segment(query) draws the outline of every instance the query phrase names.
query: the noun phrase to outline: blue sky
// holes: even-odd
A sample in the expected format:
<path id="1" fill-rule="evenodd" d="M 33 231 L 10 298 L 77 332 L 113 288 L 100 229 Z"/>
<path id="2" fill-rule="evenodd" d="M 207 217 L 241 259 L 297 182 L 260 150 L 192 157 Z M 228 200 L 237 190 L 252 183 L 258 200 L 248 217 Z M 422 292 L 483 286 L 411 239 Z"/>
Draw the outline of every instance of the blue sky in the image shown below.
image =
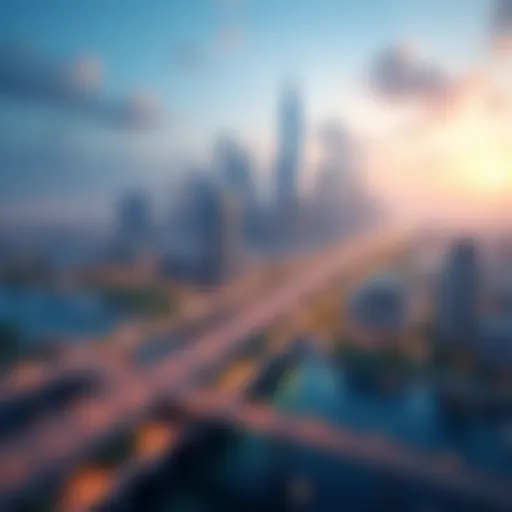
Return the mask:
<path id="1" fill-rule="evenodd" d="M 401 39 L 412 39 L 433 60 L 453 70 L 466 68 L 486 51 L 490 0 L 224 0 L 2 0 L 0 20 L 0 45 L 23 44 L 49 62 L 67 62 L 87 58 L 101 69 L 97 86 L 103 98 L 128 98 L 135 94 L 154 97 L 163 120 L 162 125 L 145 133 L 125 133 L 121 127 L 104 126 L 100 119 L 82 119 L 82 113 L 70 115 L 62 106 L 0 93 L 0 163 L 7 174 L 0 202 L 35 201 L 66 184 L 59 196 L 72 197 L 74 187 L 84 195 L 101 185 L 106 195 L 127 184 L 160 175 L 162 180 L 176 155 L 205 155 L 217 132 L 229 129 L 256 150 L 271 147 L 275 131 L 276 105 L 280 88 L 289 80 L 299 83 L 306 101 L 310 127 L 328 117 L 343 117 L 341 96 L 349 89 L 360 87 L 372 59 L 384 48 Z M 44 192 L 28 184 L 35 174 L 42 184 L 54 183 Z M 46 156 L 54 145 L 67 148 L 58 158 Z M 33 157 L 26 165 L 28 180 L 20 180 L 26 155 Z M 70 174 L 75 150 L 80 156 L 75 174 Z"/>

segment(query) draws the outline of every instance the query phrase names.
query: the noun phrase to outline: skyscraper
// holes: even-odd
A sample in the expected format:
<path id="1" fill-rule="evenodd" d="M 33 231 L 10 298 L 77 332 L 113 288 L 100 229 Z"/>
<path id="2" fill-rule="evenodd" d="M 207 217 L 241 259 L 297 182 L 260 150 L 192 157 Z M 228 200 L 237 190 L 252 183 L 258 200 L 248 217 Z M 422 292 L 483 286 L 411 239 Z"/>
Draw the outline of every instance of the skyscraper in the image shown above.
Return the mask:
<path id="1" fill-rule="evenodd" d="M 126 194 L 120 199 L 117 205 L 117 234 L 118 240 L 123 246 L 133 249 L 141 245 L 148 243 L 152 229 L 152 224 L 149 200 L 143 192 L 139 191 L 134 191 Z"/>
<path id="2" fill-rule="evenodd" d="M 340 234 L 359 229 L 372 219 L 373 209 L 375 205 L 371 203 L 361 174 L 361 162 L 356 138 L 347 130 L 341 122 L 333 120 L 326 123 L 321 129 L 320 136 L 322 155 L 316 179 L 315 216 L 318 226 L 321 230 L 336 236 Z"/>
<path id="3" fill-rule="evenodd" d="M 475 241 L 464 239 L 455 243 L 449 251 L 447 261 L 440 277 L 437 304 L 437 331 L 442 341 L 451 344 L 461 344 L 466 345 L 474 342 L 478 334 L 479 268 Z"/>
<path id="4" fill-rule="evenodd" d="M 239 210 L 236 198 L 223 188 L 203 176 L 199 176 L 188 184 L 183 194 L 184 208 L 180 216 L 182 224 L 188 238 L 187 244 L 189 252 L 184 255 L 187 261 L 183 263 L 187 268 L 186 273 L 204 283 L 213 284 L 220 281 L 229 275 L 234 269 L 239 252 L 240 242 Z"/>
<path id="5" fill-rule="evenodd" d="M 278 210 L 284 215 L 286 220 L 288 216 L 292 215 L 296 205 L 303 139 L 303 111 L 300 96 L 296 89 L 289 88 L 284 91 L 280 104 L 276 171 L 276 198 Z"/>
<path id="6" fill-rule="evenodd" d="M 317 214 L 325 217 L 323 221 L 333 225 L 339 225 L 347 221 L 346 217 L 351 215 L 361 195 L 355 176 L 354 161 L 354 152 L 349 135 L 340 123 L 331 122 L 322 127 L 321 140 L 323 152 L 323 156 L 317 176 L 316 191 Z"/>
<path id="7" fill-rule="evenodd" d="M 408 313 L 407 308 L 407 291 L 399 275 L 391 273 L 371 277 L 354 290 L 349 297 L 348 306 L 348 312 L 349 326 L 355 338 L 362 342 L 375 343 L 394 342 L 398 341 L 406 326 Z"/>
<path id="8" fill-rule="evenodd" d="M 257 203 L 252 162 L 249 152 L 233 138 L 224 136 L 218 140 L 215 149 L 215 162 L 217 173 L 221 183 L 225 189 L 223 195 L 229 197 L 228 202 L 237 204 L 238 212 L 240 216 L 241 228 L 246 239 L 250 239 L 254 232 L 257 221 Z"/>
<path id="9" fill-rule="evenodd" d="M 235 139 L 226 136 L 218 139 L 215 149 L 215 157 L 216 165 L 221 182 L 225 185 L 229 192 L 236 196 L 246 206 L 254 200 L 254 188 L 251 159 L 246 149 L 238 143 Z"/>

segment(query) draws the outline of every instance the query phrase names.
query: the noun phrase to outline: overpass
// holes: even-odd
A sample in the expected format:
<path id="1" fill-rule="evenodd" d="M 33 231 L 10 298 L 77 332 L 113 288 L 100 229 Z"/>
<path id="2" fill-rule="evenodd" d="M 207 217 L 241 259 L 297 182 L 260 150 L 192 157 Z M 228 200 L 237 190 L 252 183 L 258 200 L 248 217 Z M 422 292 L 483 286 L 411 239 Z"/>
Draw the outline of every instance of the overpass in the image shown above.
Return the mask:
<path id="1" fill-rule="evenodd" d="M 170 404 L 186 418 L 211 422 L 214 424 L 227 425 L 263 435 L 283 443 L 317 449 L 333 457 L 338 457 L 364 464 L 405 480 L 411 479 L 430 488 L 447 492 L 455 496 L 459 495 L 486 509 L 499 510 L 512 510 L 512 480 L 495 477 L 469 469 L 460 461 L 410 448 L 380 435 L 354 432 L 315 418 L 310 418 L 294 414 L 280 412 L 270 405 L 245 402 L 240 397 L 212 392 L 208 390 L 196 390 L 182 395 L 176 395 Z"/>
<path id="2" fill-rule="evenodd" d="M 196 424 L 206 431 L 213 427 L 230 428 L 263 436 L 271 442 L 278 442 L 282 446 L 303 447 L 316 450 L 330 458 L 339 458 L 387 476 L 397 487 L 402 483 L 412 483 L 417 490 L 419 500 L 433 492 L 446 497 L 450 503 L 470 503 L 479 510 L 500 511 L 504 512 L 512 509 L 511 481 L 472 470 L 456 459 L 448 458 L 441 454 L 433 454 L 409 447 L 378 434 L 360 433 L 331 424 L 319 419 L 297 414 L 280 412 L 270 405 L 243 400 L 242 394 L 221 393 L 205 389 L 195 389 L 176 394 L 158 404 L 159 418 L 166 418 L 171 440 L 154 457 L 136 457 L 117 474 L 108 492 L 96 503 L 101 510 L 123 510 L 121 506 L 130 490 L 141 479 L 148 478 L 162 467 L 161 462 L 169 459 L 175 449 L 182 447 L 187 440 L 185 431 L 177 429 L 176 425 Z M 79 508 L 73 512 L 86 512 L 87 507 Z"/>
<path id="3" fill-rule="evenodd" d="M 329 252 L 306 274 L 296 277 L 278 290 L 257 298 L 244 305 L 234 317 L 211 330 L 190 340 L 186 347 L 148 368 L 136 368 L 125 365 L 108 366 L 109 379 L 103 393 L 80 401 L 58 415 L 54 415 L 41 422 L 14 442 L 0 446 L 0 496 L 7 499 L 24 491 L 32 485 L 56 479 L 87 459 L 91 449 L 99 440 L 125 426 L 140 421 L 161 397 L 178 393 L 210 367 L 224 362 L 242 348 L 248 337 L 259 332 L 305 300 L 309 298 L 342 273 L 349 270 L 366 255 L 394 247 L 408 238 L 402 230 L 379 236 L 372 234 L 363 236 Z"/>
<path id="4" fill-rule="evenodd" d="M 269 379 L 274 382 L 277 377 L 276 370 L 296 361 L 303 354 L 301 345 L 292 344 L 281 353 L 263 359 L 263 372 L 251 372 L 236 390 L 229 388 L 226 392 L 204 386 L 183 389 L 168 396 L 163 396 L 152 412 L 173 432 L 172 442 L 151 460 L 135 457 L 127 471 L 122 471 L 103 503 L 107 510 L 116 510 L 116 499 L 123 500 L 138 477 L 151 475 L 151 467 L 158 472 L 160 460 L 168 460 L 176 449 L 186 448 L 187 430 L 183 430 L 183 425 L 195 425 L 207 432 L 213 426 L 258 434 L 271 442 L 278 442 L 280 446 L 293 446 L 316 450 L 328 457 L 354 463 L 387 476 L 397 487 L 402 483 L 412 483 L 423 498 L 428 498 L 430 493 L 447 497 L 450 503 L 464 504 L 469 503 L 483 510 L 507 511 L 512 509 L 511 479 L 504 477 L 497 477 L 469 467 L 462 460 L 444 453 L 422 450 L 394 440 L 383 434 L 366 432 L 362 433 L 301 413 L 280 411 L 270 404 L 258 401 L 260 387 Z"/>

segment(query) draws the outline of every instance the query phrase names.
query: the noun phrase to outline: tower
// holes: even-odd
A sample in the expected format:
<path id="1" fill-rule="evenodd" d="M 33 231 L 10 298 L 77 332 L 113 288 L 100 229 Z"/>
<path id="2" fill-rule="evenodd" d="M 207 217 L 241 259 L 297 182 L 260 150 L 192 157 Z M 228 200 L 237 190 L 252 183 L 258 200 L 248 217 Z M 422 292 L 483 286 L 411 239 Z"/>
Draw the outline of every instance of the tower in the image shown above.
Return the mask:
<path id="1" fill-rule="evenodd" d="M 450 250 L 445 266 L 440 277 L 436 307 L 437 311 L 437 331 L 442 341 L 454 345 L 467 345 L 474 342 L 478 333 L 478 313 L 479 273 L 476 244 L 473 240 L 463 239 L 455 243 Z"/>
<path id="2" fill-rule="evenodd" d="M 276 173 L 276 193 L 277 209 L 286 223 L 290 222 L 296 207 L 299 176 L 303 138 L 303 114 L 300 96 L 296 89 L 289 88 L 284 91 L 279 109 L 279 119 Z"/>
<path id="3" fill-rule="evenodd" d="M 240 234 L 238 202 L 229 192 L 204 177 L 200 177 L 188 185 L 186 193 L 186 211 L 184 215 L 183 222 L 193 242 L 192 246 L 195 254 L 190 259 L 196 263 L 194 273 L 199 280 L 207 284 L 214 284 L 221 281 L 229 275 L 234 269 L 239 251 L 241 234 Z"/>
<path id="4" fill-rule="evenodd" d="M 256 208 L 256 196 L 252 170 L 252 163 L 249 152 L 233 138 L 227 137 L 218 139 L 215 150 L 215 159 L 217 171 L 221 182 L 224 188 L 223 194 L 227 203 L 226 210 L 231 212 L 235 209 L 239 211 L 240 216 L 241 228 L 245 237 L 250 237 L 255 220 Z M 228 216 L 233 215 L 228 212 Z"/>
<path id="5" fill-rule="evenodd" d="M 150 242 L 152 230 L 152 224 L 149 200 L 143 192 L 138 191 L 134 191 L 125 194 L 119 201 L 117 205 L 116 218 L 117 241 L 122 250 L 131 254 L 140 252 L 144 250 L 146 245 Z"/>
<path id="6" fill-rule="evenodd" d="M 229 137 L 222 137 L 217 142 L 215 150 L 215 156 L 216 164 L 221 182 L 225 185 L 229 192 L 236 196 L 242 202 L 246 205 L 253 201 L 254 191 L 254 187 L 252 175 L 252 168 L 250 156 L 243 146 L 242 146 L 235 140 Z"/>

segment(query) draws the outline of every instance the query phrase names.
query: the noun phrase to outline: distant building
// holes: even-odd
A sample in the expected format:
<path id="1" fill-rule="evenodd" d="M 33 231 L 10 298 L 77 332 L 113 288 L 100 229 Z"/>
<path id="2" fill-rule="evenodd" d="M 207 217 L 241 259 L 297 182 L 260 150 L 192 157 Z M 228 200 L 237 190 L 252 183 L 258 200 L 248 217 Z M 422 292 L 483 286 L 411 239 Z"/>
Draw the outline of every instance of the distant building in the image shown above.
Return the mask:
<path id="1" fill-rule="evenodd" d="M 399 277 L 391 274 L 386 274 L 370 278 L 356 289 L 348 298 L 348 321 L 351 327 L 352 334 L 360 341 L 371 344 L 383 341 L 396 341 L 406 326 L 407 314 L 407 305 L 405 289 Z"/>
<path id="2" fill-rule="evenodd" d="M 485 285 L 485 308 L 482 312 L 483 314 L 502 315 L 512 314 L 512 247 L 510 237 L 498 239 L 497 244 L 491 245 L 489 253 L 486 258 L 484 269 Z"/>
<path id="3" fill-rule="evenodd" d="M 215 162 L 216 168 L 221 184 L 225 188 L 227 193 L 238 203 L 240 212 L 243 231 L 246 237 L 250 237 L 254 231 L 254 226 L 257 221 L 255 217 L 257 213 L 256 195 L 252 162 L 248 151 L 235 140 L 229 137 L 223 137 L 218 140 L 215 149 Z"/>
<path id="4" fill-rule="evenodd" d="M 146 249 L 146 245 L 150 242 L 153 228 L 150 203 L 148 197 L 142 192 L 137 191 L 128 193 L 121 198 L 117 204 L 116 217 L 116 254 L 130 258 L 134 256 L 134 253 L 139 253 Z"/>
<path id="5" fill-rule="evenodd" d="M 362 177 L 360 159 L 357 141 L 341 122 L 333 120 L 325 124 L 320 132 L 321 154 L 320 164 L 316 176 L 314 200 L 314 214 L 317 224 L 317 229 L 322 230 L 332 237 L 357 231 L 375 218 L 379 207 L 376 202 L 371 200 Z"/>
<path id="6" fill-rule="evenodd" d="M 252 170 L 252 163 L 248 151 L 235 140 L 229 137 L 223 137 L 218 140 L 215 149 L 215 161 L 221 183 L 245 205 L 253 202 L 255 194 Z"/>
<path id="7" fill-rule="evenodd" d="M 447 343 L 467 345 L 474 342 L 477 338 L 479 307 L 479 274 L 480 270 L 477 255 L 477 249 L 474 241 L 465 239 L 457 242 L 451 247 L 444 267 L 441 273 L 438 289 L 438 294 L 436 308 L 436 330 L 441 340 Z"/>
<path id="8" fill-rule="evenodd" d="M 479 331 L 479 342 L 477 347 L 477 351 L 482 360 L 496 368 L 500 368 L 508 370 L 512 370 L 512 320 L 510 316 L 487 318 L 483 321 Z"/>
<path id="9" fill-rule="evenodd" d="M 228 191 L 206 178 L 199 176 L 186 185 L 182 198 L 182 209 L 179 213 L 179 221 L 182 228 L 177 245 L 165 259 L 164 266 L 164 272 L 183 277 L 206 284 L 214 284 L 226 278 L 236 270 L 241 250 L 241 233 L 239 203 Z"/>
<path id="10" fill-rule="evenodd" d="M 302 103 L 298 91 L 294 89 L 287 89 L 282 96 L 279 113 L 279 120 L 276 167 L 276 201 L 280 219 L 285 228 L 293 225 L 294 214 L 298 196 L 298 189 L 304 133 L 304 124 Z"/>

